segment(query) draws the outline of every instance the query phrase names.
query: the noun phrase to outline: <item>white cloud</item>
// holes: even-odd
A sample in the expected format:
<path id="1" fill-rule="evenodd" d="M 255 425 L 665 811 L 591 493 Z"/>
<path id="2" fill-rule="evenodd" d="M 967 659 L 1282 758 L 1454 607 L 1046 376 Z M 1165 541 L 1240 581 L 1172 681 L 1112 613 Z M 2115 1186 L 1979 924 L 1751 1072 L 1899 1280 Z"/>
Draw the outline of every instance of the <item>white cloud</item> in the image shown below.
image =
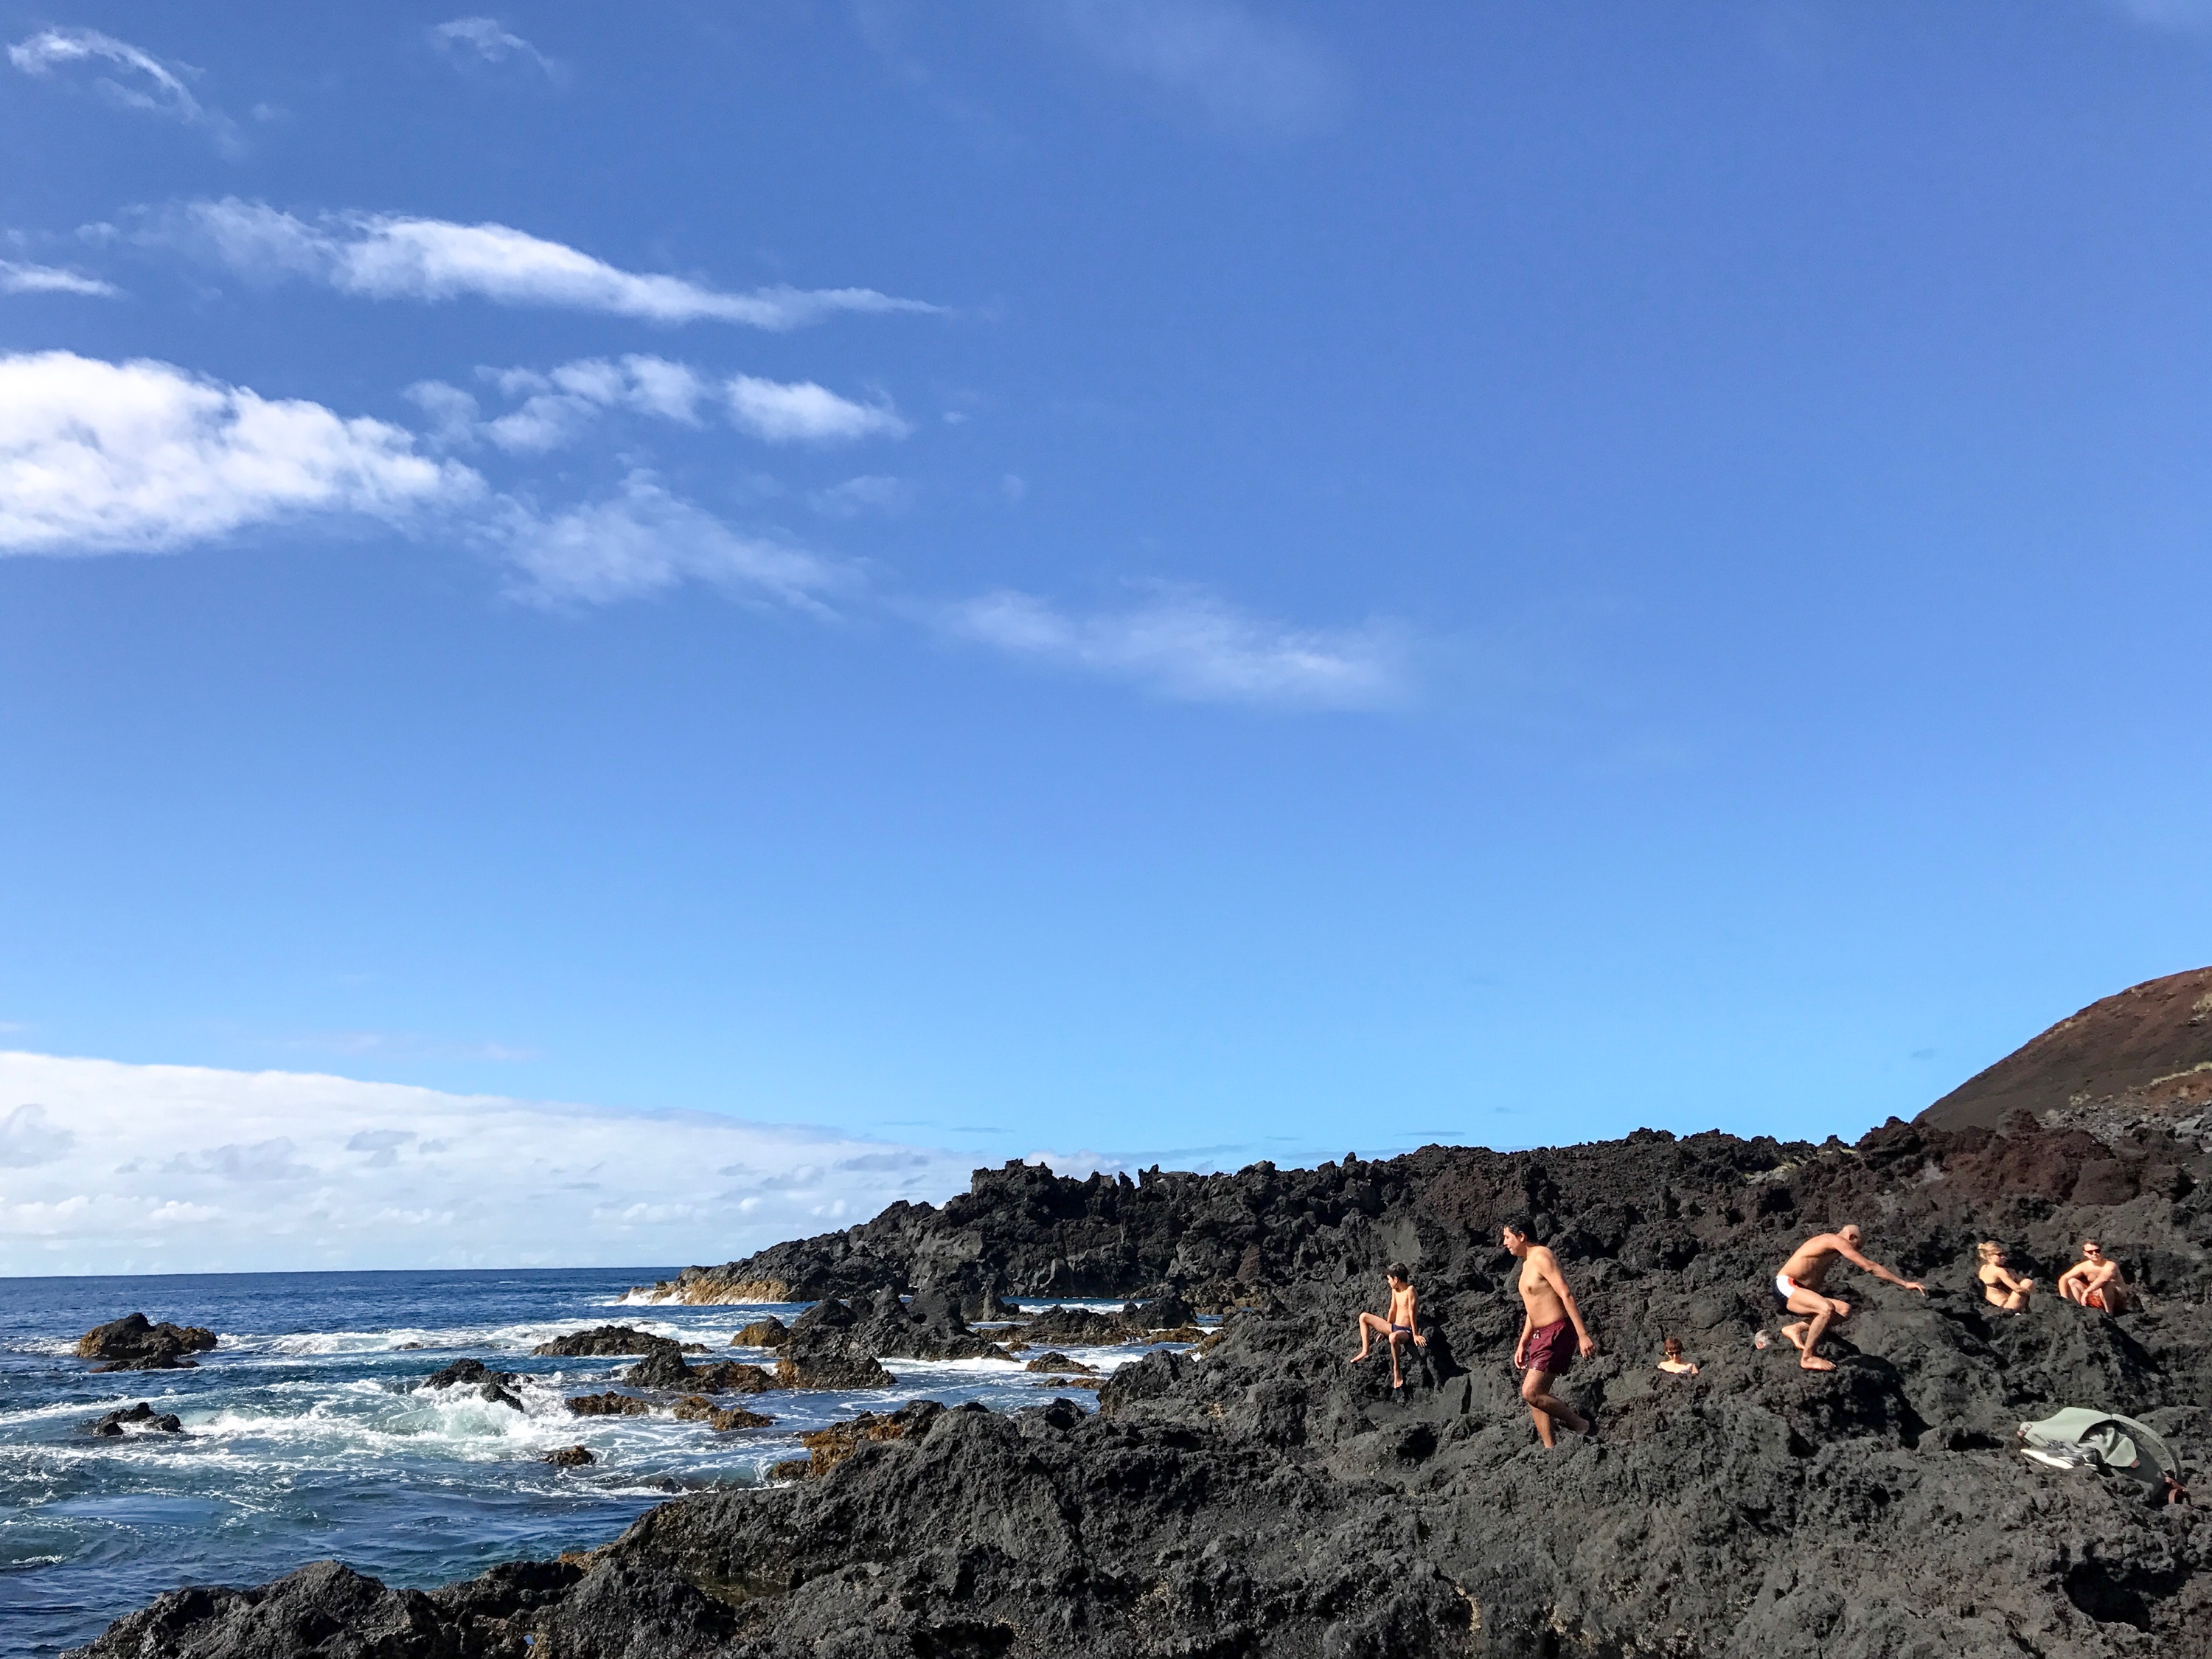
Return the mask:
<path id="1" fill-rule="evenodd" d="M 1326 58 L 1304 37 L 1231 0 L 1061 0 L 1060 10 L 1078 39 L 1108 64 L 1145 78 L 1172 94 L 1189 99 L 1224 127 L 1252 134 L 1285 136 L 1309 130 L 1324 118 L 1339 101 L 1337 78 Z"/>
<path id="2" fill-rule="evenodd" d="M 96 76 L 94 83 L 102 94 L 121 106 L 165 116 L 208 130 L 226 149 L 236 145 L 235 128 L 228 117 L 199 103 L 176 70 L 136 46 L 93 29 L 47 28 L 8 47 L 9 61 L 20 71 L 43 79 L 63 67 L 105 63 L 120 73 Z"/>
<path id="3" fill-rule="evenodd" d="M 643 596 L 695 580 L 797 608 L 822 611 L 821 597 L 857 584 L 852 568 L 798 548 L 735 531 L 712 514 L 669 493 L 647 474 L 635 471 L 614 499 L 542 515 L 518 507 L 496 534 L 498 549 L 520 574 L 522 596 L 550 603 L 603 603 Z"/>
<path id="4" fill-rule="evenodd" d="M 2212 0 L 2118 0 L 2118 9 L 2136 21 L 2156 27 L 2193 33 L 2212 30 Z"/>
<path id="5" fill-rule="evenodd" d="M 877 434 L 904 436 L 911 428 L 887 404 L 864 404 L 845 398 L 813 382 L 782 383 L 740 374 L 727 383 L 726 392 L 732 418 L 739 427 L 768 441 L 831 441 Z"/>
<path id="6" fill-rule="evenodd" d="M 373 418 L 345 418 L 312 401 L 268 398 L 148 359 L 114 363 L 60 351 L 0 356 L 0 554 L 160 550 L 301 512 L 351 512 L 395 520 L 427 505 L 468 500 L 482 485 L 470 469 L 416 454 L 410 433 Z"/>
<path id="7" fill-rule="evenodd" d="M 591 310 L 671 324 L 719 319 L 780 331 L 811 324 L 836 313 L 936 312 L 941 307 L 859 288 L 804 290 L 781 285 L 735 295 L 672 276 L 628 272 L 572 247 L 497 223 L 466 225 L 445 221 L 357 213 L 324 216 L 312 223 L 266 205 L 231 198 L 190 204 L 155 222 L 146 240 L 193 247 L 246 277 L 269 282 L 290 277 L 322 281 L 341 292 L 371 298 L 437 301 L 470 295 L 504 304 Z"/>
<path id="8" fill-rule="evenodd" d="M 109 283 L 64 269 L 29 263 L 0 260 L 0 293 L 58 293 L 100 297 L 115 297 L 121 291 Z"/>
<path id="9" fill-rule="evenodd" d="M 809 493 L 808 502 L 817 512 L 830 517 L 852 518 L 867 511 L 894 514 L 906 510 L 912 503 L 912 490 L 905 481 L 894 476 L 865 475 L 848 479 L 834 486 Z"/>
<path id="10" fill-rule="evenodd" d="M 1301 629 L 1246 616 L 1216 599 L 1186 592 L 1164 589 L 1150 602 L 1124 611 L 1078 617 L 1030 594 L 1003 589 L 951 608 L 940 618 L 952 633 L 1019 658 L 1137 682 L 1179 700 L 1316 708 L 1374 708 L 1401 702 L 1407 692 L 1402 644 L 1393 629 L 1377 625 L 1358 629 Z"/>
<path id="11" fill-rule="evenodd" d="M 24 1169 L 54 1161 L 66 1155 L 76 1141 L 71 1130 L 52 1124 L 42 1104 L 27 1103 L 17 1106 L 0 1120 L 0 1168 Z"/>
<path id="12" fill-rule="evenodd" d="M 519 407 L 488 421 L 477 422 L 476 400 L 469 393 L 442 382 L 421 382 L 408 393 L 432 417 L 440 441 L 453 444 L 482 438 L 512 453 L 543 453 L 578 441 L 603 410 L 620 410 L 686 424 L 698 424 L 702 404 L 720 404 L 733 425 L 769 442 L 834 442 L 874 435 L 905 436 L 911 428 L 888 402 L 856 403 L 812 382 L 779 382 L 742 374 L 718 383 L 684 364 L 643 353 L 617 359 L 579 359 L 545 373 L 526 369 L 479 369 L 477 374 L 507 397 L 522 398 Z"/>
<path id="13" fill-rule="evenodd" d="M 32 1164 L 13 1166 L 0 1192 L 0 1274 L 547 1265 L 610 1266 L 720 1261 L 822 1228 L 823 1214 L 868 1215 L 899 1198 L 939 1201 L 967 1185 L 970 1160 L 952 1153 L 866 1141 L 830 1130 L 759 1124 L 701 1112 L 639 1113 L 440 1091 L 320 1075 L 131 1064 L 0 1053 L 0 1098 L 43 1102 L 43 1121 L 67 1122 L 70 1143 Z"/>
<path id="14" fill-rule="evenodd" d="M 565 77 L 565 68 L 539 51 L 528 40 L 511 32 L 492 17 L 467 15 L 434 26 L 428 33 L 433 46 L 450 57 L 464 62 L 471 60 L 497 64 L 512 61 L 530 63 L 556 83 Z"/>

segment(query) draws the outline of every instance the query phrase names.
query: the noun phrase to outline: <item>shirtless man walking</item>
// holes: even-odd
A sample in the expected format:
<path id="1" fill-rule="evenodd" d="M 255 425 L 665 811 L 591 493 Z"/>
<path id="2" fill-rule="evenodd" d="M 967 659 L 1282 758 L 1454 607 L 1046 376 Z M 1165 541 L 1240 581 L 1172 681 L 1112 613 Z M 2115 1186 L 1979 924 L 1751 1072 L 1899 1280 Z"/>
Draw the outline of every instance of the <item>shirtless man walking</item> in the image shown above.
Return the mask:
<path id="1" fill-rule="evenodd" d="M 1776 1301 L 1791 1313 L 1809 1316 L 1783 1327 L 1782 1334 L 1801 1352 L 1800 1368 L 1818 1371 L 1834 1370 L 1834 1363 L 1817 1354 L 1817 1345 L 1832 1322 L 1847 1319 L 1851 1310 L 1848 1302 L 1825 1294 L 1826 1273 L 1839 1255 L 1882 1281 L 1925 1295 L 1924 1285 L 1901 1278 L 1864 1255 L 1860 1249 L 1863 1234 L 1856 1224 L 1847 1224 L 1839 1230 L 1814 1236 L 1799 1246 L 1780 1269 L 1773 1284 Z"/>
<path id="2" fill-rule="evenodd" d="M 1522 1264 L 1517 1284 L 1526 1312 L 1512 1362 L 1524 1371 L 1520 1393 L 1528 1405 L 1540 1440 L 1547 1449 L 1554 1447 L 1553 1419 L 1577 1433 L 1589 1434 L 1592 1425 L 1585 1417 L 1551 1392 L 1553 1380 L 1565 1372 L 1577 1353 L 1589 1358 L 1598 1352 L 1596 1341 L 1590 1336 L 1553 1251 L 1532 1240 L 1527 1218 L 1517 1217 L 1503 1224 L 1503 1247 Z"/>

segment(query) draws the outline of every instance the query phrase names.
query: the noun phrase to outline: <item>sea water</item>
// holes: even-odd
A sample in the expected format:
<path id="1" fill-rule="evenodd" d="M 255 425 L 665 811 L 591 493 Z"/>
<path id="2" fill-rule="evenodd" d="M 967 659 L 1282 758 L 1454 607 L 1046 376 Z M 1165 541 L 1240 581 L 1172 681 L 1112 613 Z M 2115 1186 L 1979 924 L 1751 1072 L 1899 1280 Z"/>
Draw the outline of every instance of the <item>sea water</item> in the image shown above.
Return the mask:
<path id="1" fill-rule="evenodd" d="M 257 1584 L 313 1560 L 335 1558 L 391 1584 L 429 1587 L 515 1559 L 608 1542 L 650 1506 L 684 1492 L 760 1482 L 777 1460 L 802 1455 L 800 1432 L 920 1398 L 1012 1409 L 1050 1399 L 1018 1362 L 888 1360 L 896 1386 L 870 1391 L 774 1392 L 739 1402 L 775 1418 L 770 1428 L 722 1433 L 668 1416 L 576 1419 L 564 1399 L 610 1387 L 629 1358 L 532 1358 L 531 1347 L 577 1328 L 617 1322 L 709 1348 L 708 1357 L 773 1364 L 771 1353 L 730 1346 L 737 1329 L 767 1313 L 793 1319 L 804 1305 L 643 1305 L 627 1293 L 673 1270 L 639 1269 L 319 1273 L 0 1279 L 0 1659 L 51 1656 L 93 1638 L 113 1619 L 181 1584 Z M 215 1329 L 221 1341 L 193 1370 L 97 1375 L 71 1351 L 86 1329 L 130 1313 Z M 465 1355 L 518 1374 L 521 1412 L 480 1399 L 474 1389 L 423 1389 L 423 1378 Z M 182 1419 L 184 1432 L 93 1438 L 83 1425 L 104 1413 L 142 1400 Z M 545 1451 L 580 1443 L 598 1455 L 594 1465 L 561 1470 L 539 1461 Z M 1079 1357 L 1106 1371 L 1144 1348 L 1084 1349 Z"/>

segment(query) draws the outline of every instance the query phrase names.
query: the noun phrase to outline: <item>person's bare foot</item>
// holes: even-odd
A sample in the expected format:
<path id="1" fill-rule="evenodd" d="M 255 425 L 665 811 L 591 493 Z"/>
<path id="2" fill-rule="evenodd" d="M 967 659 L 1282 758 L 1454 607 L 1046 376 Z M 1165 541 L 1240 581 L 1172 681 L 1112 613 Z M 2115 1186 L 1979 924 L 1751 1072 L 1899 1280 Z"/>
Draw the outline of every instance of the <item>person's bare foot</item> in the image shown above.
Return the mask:
<path id="1" fill-rule="evenodd" d="M 1801 1369 L 1811 1371 L 1833 1371 L 1836 1368 L 1832 1362 L 1813 1353 L 1802 1353 L 1800 1363 Z"/>
<path id="2" fill-rule="evenodd" d="M 1363 1350 L 1352 1356 L 1348 1363 L 1356 1364 L 1364 1361 L 1369 1355 L 1369 1350 L 1363 1348 Z"/>
<path id="3" fill-rule="evenodd" d="M 1804 1334 L 1808 1328 L 1805 1323 L 1802 1322 L 1784 1326 L 1779 1329 L 1782 1336 L 1802 1354 L 1805 1351 Z"/>

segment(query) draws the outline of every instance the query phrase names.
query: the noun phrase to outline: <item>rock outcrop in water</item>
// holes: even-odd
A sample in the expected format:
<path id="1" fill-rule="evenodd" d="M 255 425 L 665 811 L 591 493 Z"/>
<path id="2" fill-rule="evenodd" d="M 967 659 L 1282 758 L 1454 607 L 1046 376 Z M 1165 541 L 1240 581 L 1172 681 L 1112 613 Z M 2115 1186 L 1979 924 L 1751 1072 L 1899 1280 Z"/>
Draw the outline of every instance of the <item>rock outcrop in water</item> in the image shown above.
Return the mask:
<path id="1" fill-rule="evenodd" d="M 181 1420 L 173 1413 L 155 1413 L 149 1402 L 140 1401 L 129 1407 L 115 1409 L 85 1425 L 86 1431 L 95 1437 L 118 1438 L 125 1436 L 129 1428 L 136 1427 L 147 1431 L 174 1434 L 182 1432 Z"/>
<path id="2" fill-rule="evenodd" d="M 192 1368 L 197 1363 L 185 1356 L 216 1348 L 217 1334 L 205 1328 L 150 1322 L 143 1313 L 137 1312 L 95 1328 L 79 1339 L 75 1348 L 76 1358 L 106 1362 L 94 1366 L 96 1372 L 109 1372 Z"/>
<path id="3" fill-rule="evenodd" d="M 535 1357 L 589 1357 L 641 1355 L 653 1352 L 653 1345 L 669 1343 L 671 1340 L 623 1326 L 606 1325 L 575 1332 L 539 1345 L 531 1351 Z M 702 1353 L 708 1351 L 704 1344 L 675 1344 L 682 1353 Z"/>
<path id="4" fill-rule="evenodd" d="M 2065 1404 L 2119 1411 L 2148 1423 L 2201 1479 L 2212 1413 L 2212 1152 L 2172 1114 L 2078 1123 L 2015 1111 L 2002 1126 L 1888 1123 L 1850 1146 L 1641 1131 L 1624 1140 L 1511 1154 L 1431 1147 L 1395 1160 L 1118 1182 L 1060 1180 L 1032 1167 L 987 1172 L 943 1211 L 904 1205 L 852 1231 L 781 1246 L 691 1284 L 736 1284 L 738 1268 L 822 1302 L 793 1325 L 785 1364 L 855 1364 L 890 1312 L 881 1294 L 911 1287 L 968 1315 L 969 1297 L 1035 1286 L 1244 1305 L 1192 1353 L 1161 1349 L 1112 1375 L 1091 1415 L 1063 1398 L 1009 1415 L 919 1402 L 814 1434 L 787 1485 L 705 1492 L 661 1504 L 606 1547 L 553 1563 L 517 1563 L 433 1593 L 390 1589 L 325 1562 L 255 1590 L 178 1590 L 111 1627 L 87 1659 L 605 1656 L 609 1659 L 1256 1654 L 1389 1659 L 1463 1655 L 1860 1659 L 2212 1656 L 2212 1527 L 2193 1508 L 2147 1504 L 2136 1482 L 2045 1468 L 2018 1455 L 2016 1425 Z M 1498 1224 L 1524 1211 L 1566 1267 L 1602 1352 L 1570 1370 L 1562 1391 L 1597 1416 L 1598 1435 L 1537 1447 L 1508 1361 L 1522 1317 Z M 1838 1370 L 1807 1374 L 1772 1331 L 1771 1274 L 1808 1232 L 1856 1220 L 1873 1256 L 1929 1285 L 1925 1298 L 1837 1271 L 1858 1311 L 1831 1337 Z M 1972 1280 L 1972 1244 L 1992 1237 L 2046 1285 L 2086 1232 L 2100 1237 L 2144 1294 L 2118 1318 L 2043 1297 L 2021 1316 L 1991 1309 Z M 1395 1394 L 1382 1363 L 1350 1365 L 1355 1312 L 1381 1306 L 1382 1266 L 1412 1262 L 1433 1339 Z M 1695 1378 L 1660 1373 L 1652 1362 L 1669 1334 L 1701 1367 Z"/>
<path id="5" fill-rule="evenodd" d="M 525 1410 L 520 1399 L 510 1391 L 509 1386 L 520 1381 L 517 1373 L 493 1370 L 479 1360 L 467 1357 L 425 1377 L 422 1388 L 442 1390 L 456 1387 L 471 1388 L 486 1402 L 502 1405 L 518 1411 Z"/>

